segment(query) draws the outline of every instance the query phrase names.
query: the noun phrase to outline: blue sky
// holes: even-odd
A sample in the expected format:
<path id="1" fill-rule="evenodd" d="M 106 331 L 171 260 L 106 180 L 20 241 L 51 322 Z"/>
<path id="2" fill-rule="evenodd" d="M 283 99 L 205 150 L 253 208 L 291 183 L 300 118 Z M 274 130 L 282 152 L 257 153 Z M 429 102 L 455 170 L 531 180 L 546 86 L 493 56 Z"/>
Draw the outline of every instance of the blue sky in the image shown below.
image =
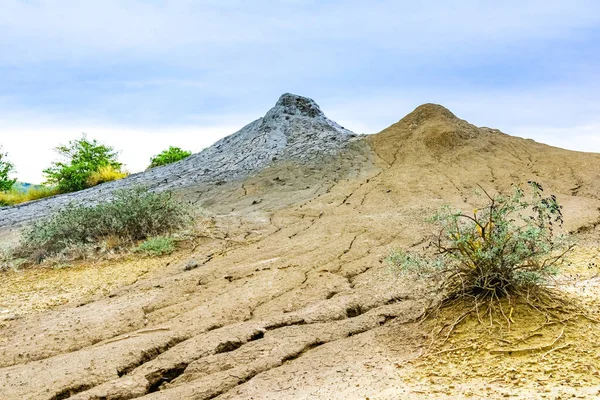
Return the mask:
<path id="1" fill-rule="evenodd" d="M 197 151 L 264 114 L 284 91 L 314 98 L 330 118 L 359 133 L 375 133 L 392 124 L 423 102 L 438 102 L 472 123 L 498 128 L 508 133 L 568 148 L 600 152 L 600 2 L 594 1 L 420 1 L 310 1 L 229 1 L 91 0 L 78 2 L 62 0 L 0 0 L 0 142 L 17 166 L 20 180 L 41 182 L 41 172 L 55 157 L 50 148 L 79 136 L 81 132 L 115 147 L 131 171 L 143 170 L 150 156 L 173 144 Z"/>

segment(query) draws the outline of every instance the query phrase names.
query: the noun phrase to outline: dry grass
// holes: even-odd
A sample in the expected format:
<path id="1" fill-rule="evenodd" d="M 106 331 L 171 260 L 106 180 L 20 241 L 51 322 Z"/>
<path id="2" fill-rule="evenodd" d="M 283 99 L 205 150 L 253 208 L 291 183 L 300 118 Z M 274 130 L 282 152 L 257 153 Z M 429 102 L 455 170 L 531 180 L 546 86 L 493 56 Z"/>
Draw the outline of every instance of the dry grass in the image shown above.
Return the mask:
<path id="1" fill-rule="evenodd" d="M 91 174 L 87 182 L 89 186 L 95 186 L 106 182 L 118 180 L 122 179 L 128 176 L 128 172 L 123 172 L 109 165 L 109 166 L 100 167 L 97 171 Z"/>
<path id="2" fill-rule="evenodd" d="M 7 205 L 14 205 L 30 201 L 38 200 L 44 198 L 52 196 L 59 194 L 58 188 L 42 186 L 41 187 L 31 188 L 25 192 L 21 191 L 13 190 L 5 192 L 0 192 L 0 205 L 4 204 Z"/>

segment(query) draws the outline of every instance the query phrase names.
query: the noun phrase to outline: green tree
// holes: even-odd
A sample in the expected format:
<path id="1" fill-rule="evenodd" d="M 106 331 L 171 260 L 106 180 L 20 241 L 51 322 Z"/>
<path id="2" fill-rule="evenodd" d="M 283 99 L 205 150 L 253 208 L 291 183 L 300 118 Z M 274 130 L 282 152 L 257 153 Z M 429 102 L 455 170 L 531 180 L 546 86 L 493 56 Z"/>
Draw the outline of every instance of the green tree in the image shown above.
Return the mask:
<path id="1" fill-rule="evenodd" d="M 16 179 L 10 179 L 9 174 L 14 171 L 14 165 L 6 159 L 8 153 L 4 153 L 1 151 L 2 147 L 0 145 L 0 191 L 6 191 L 10 190 L 16 181 Z"/>
<path id="2" fill-rule="evenodd" d="M 88 140 L 84 133 L 80 139 L 71 141 L 66 145 L 60 145 L 55 150 L 60 156 L 64 160 L 53 162 L 51 167 L 44 170 L 47 180 L 46 184 L 56 185 L 62 193 L 71 192 L 85 189 L 91 186 L 89 179 L 92 174 L 103 167 L 111 167 L 117 171 L 121 170 L 122 164 L 117 159 L 117 154 L 112 147 L 100 144 L 95 140 Z"/>
<path id="3" fill-rule="evenodd" d="M 190 151 L 185 151 L 178 147 L 171 146 L 168 150 L 163 151 L 157 155 L 151 158 L 151 162 L 148 169 L 156 167 L 165 165 L 176 162 L 188 157 L 192 154 Z"/>

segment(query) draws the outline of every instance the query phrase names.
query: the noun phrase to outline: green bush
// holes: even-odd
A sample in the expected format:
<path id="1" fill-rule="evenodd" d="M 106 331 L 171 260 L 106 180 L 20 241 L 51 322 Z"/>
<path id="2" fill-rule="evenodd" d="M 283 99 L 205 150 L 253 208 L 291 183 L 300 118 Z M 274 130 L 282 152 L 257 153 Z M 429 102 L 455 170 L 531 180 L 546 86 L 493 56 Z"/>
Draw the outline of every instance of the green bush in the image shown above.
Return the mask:
<path id="1" fill-rule="evenodd" d="M 190 151 L 185 151 L 178 147 L 171 146 L 168 150 L 163 151 L 157 155 L 151 158 L 150 163 L 148 169 L 169 164 L 179 161 L 188 157 L 192 154 Z"/>
<path id="2" fill-rule="evenodd" d="M 438 227 L 439 234 L 432 243 L 436 255 L 430 257 L 398 251 L 387 259 L 398 271 L 437 282 L 445 300 L 468 297 L 478 302 L 506 298 L 519 297 L 533 300 L 552 280 L 557 273 L 559 265 L 573 245 L 568 243 L 567 237 L 556 232 L 563 222 L 561 208 L 554 195 L 544 197 L 542 185 L 529 181 L 531 192 L 527 200 L 524 190 L 516 188 L 512 194 L 491 196 L 485 193 L 488 199 L 487 205 L 468 214 L 445 207 L 431 219 Z"/>
<path id="3" fill-rule="evenodd" d="M 112 201 L 104 201 L 94 206 L 69 205 L 45 219 L 36 222 L 24 230 L 18 251 L 22 257 L 28 257 L 38 261 L 65 251 L 74 246 L 100 243 L 104 238 L 115 237 L 131 243 L 151 237 L 171 232 L 192 222 L 188 207 L 172 199 L 169 192 L 157 193 L 148 191 L 144 186 L 135 188 L 115 191 Z"/>
<path id="4" fill-rule="evenodd" d="M 16 181 L 16 179 L 10 179 L 9 177 L 10 173 L 14 171 L 14 165 L 6 159 L 7 153 L 2 153 L 2 148 L 0 145 L 0 192 L 4 191 L 8 191 L 12 188 Z"/>
<path id="5" fill-rule="evenodd" d="M 85 133 L 81 139 L 70 141 L 68 145 L 63 145 L 59 146 L 55 149 L 59 155 L 63 158 L 63 161 L 53 162 L 51 167 L 43 171 L 47 179 L 46 183 L 57 187 L 62 193 L 78 191 L 91 187 L 90 179 L 91 175 L 98 171 L 103 167 L 110 167 L 117 172 L 121 170 L 122 164 L 117 161 L 117 154 L 112 147 L 99 144 L 96 140 L 88 140 Z"/>
<path id="6" fill-rule="evenodd" d="M 154 256 L 159 256 L 172 253 L 175 249 L 175 243 L 173 238 L 161 236 L 150 238 L 139 245 L 136 249 L 136 251 L 149 255 Z"/>

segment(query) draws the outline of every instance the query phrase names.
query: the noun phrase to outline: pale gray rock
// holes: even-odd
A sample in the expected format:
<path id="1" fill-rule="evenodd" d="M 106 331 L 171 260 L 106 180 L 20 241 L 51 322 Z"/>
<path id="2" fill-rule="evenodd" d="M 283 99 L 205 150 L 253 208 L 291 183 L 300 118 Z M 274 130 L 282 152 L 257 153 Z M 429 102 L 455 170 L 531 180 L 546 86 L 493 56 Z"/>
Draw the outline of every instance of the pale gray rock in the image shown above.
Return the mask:
<path id="1" fill-rule="evenodd" d="M 281 96 L 274 107 L 267 112 L 265 116 L 247 125 L 237 132 L 220 140 L 210 147 L 179 162 L 135 174 L 121 180 L 107 183 L 82 191 L 53 197 L 12 207 L 0 208 L 0 228 L 18 225 L 46 216 L 69 203 L 92 205 L 99 201 L 110 199 L 113 190 L 143 185 L 155 191 L 178 190 L 200 184 L 220 184 L 240 179 L 259 171 L 276 161 L 287 161 L 299 163 L 317 163 L 321 160 L 336 154 L 356 135 L 326 117 L 314 100 L 288 93 Z"/>

